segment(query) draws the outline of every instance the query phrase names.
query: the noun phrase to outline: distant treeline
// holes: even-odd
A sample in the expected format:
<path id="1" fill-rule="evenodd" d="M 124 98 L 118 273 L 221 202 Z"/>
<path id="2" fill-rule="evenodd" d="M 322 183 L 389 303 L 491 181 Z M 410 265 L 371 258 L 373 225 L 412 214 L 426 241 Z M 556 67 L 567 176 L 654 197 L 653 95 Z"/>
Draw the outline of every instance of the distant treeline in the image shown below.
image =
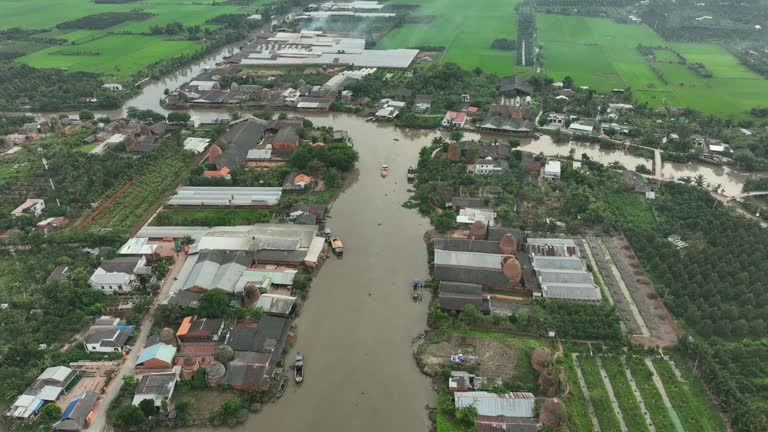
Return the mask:
<path id="1" fill-rule="evenodd" d="M 108 12 L 91 15 L 58 24 L 56 28 L 63 29 L 79 29 L 100 30 L 112 27 L 128 21 L 138 21 L 145 20 L 153 16 L 153 14 L 144 12 L 133 11 L 131 12 Z"/>
<path id="2" fill-rule="evenodd" d="M 120 4 L 133 3 L 139 1 L 137 0 L 94 0 L 94 3 L 99 4 Z"/>

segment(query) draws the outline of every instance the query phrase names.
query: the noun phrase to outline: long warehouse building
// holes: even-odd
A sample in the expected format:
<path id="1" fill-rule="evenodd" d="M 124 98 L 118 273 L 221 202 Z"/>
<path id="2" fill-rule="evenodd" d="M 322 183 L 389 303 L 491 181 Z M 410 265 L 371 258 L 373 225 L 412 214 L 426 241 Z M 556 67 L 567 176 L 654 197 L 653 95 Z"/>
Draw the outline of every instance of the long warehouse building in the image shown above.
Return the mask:
<path id="1" fill-rule="evenodd" d="M 282 188 L 278 187 L 182 187 L 177 192 L 168 202 L 168 206 L 175 207 L 191 207 L 195 208 L 214 207 L 268 208 L 276 206 L 281 198 Z"/>

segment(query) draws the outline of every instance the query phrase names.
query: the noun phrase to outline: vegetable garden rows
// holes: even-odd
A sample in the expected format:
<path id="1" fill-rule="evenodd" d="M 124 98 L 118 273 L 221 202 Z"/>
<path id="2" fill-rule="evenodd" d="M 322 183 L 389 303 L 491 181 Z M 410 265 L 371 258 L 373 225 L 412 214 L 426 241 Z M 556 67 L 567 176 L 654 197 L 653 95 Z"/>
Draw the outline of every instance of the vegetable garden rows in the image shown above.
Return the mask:
<path id="1" fill-rule="evenodd" d="M 625 369 L 626 365 L 638 389 L 654 428 L 657 432 L 704 431 L 724 431 L 725 427 L 715 408 L 708 398 L 703 387 L 690 374 L 689 370 L 683 372 L 684 381 L 680 380 L 667 359 L 659 357 L 651 359 L 662 384 L 662 389 L 658 387 L 654 381 L 652 372 L 643 358 L 630 356 L 624 359 L 620 356 L 601 355 L 600 360 L 610 382 L 625 424 L 630 431 L 647 431 L 651 430 L 639 401 L 634 393 Z M 575 378 L 576 374 L 575 366 L 568 356 L 563 356 L 563 364 L 569 380 L 570 393 L 566 401 L 569 407 L 569 425 L 571 430 L 584 431 L 592 430 L 587 406 L 590 402 L 594 408 L 601 430 L 606 431 L 616 431 L 621 430 L 605 385 L 602 379 L 599 366 L 596 357 L 582 353 L 579 357 L 579 365 L 587 386 L 588 396 L 582 392 Z M 661 392 L 665 392 L 672 406 L 667 408 Z M 679 418 L 679 425 L 676 425 L 675 417 Z"/>

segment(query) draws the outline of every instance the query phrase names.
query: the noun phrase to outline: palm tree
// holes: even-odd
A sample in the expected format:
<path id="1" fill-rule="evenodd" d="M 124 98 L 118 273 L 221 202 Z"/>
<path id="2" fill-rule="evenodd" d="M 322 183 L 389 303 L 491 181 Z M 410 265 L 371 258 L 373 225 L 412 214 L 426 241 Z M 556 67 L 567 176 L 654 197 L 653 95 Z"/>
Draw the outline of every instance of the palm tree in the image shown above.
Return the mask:
<path id="1" fill-rule="evenodd" d="M 432 142 L 431 142 L 433 146 L 441 146 L 446 142 L 444 138 L 442 136 L 438 136 L 434 138 L 433 138 Z"/>
<path id="2" fill-rule="evenodd" d="M 701 174 L 699 174 L 694 177 L 694 185 L 698 187 L 703 188 L 705 183 L 704 176 Z"/>

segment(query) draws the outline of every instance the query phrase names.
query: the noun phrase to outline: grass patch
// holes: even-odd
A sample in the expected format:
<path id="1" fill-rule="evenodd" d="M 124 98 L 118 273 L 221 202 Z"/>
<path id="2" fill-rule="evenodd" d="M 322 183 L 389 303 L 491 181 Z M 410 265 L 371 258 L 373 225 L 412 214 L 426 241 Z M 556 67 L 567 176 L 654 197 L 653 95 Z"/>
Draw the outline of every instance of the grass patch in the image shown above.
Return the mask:
<path id="1" fill-rule="evenodd" d="M 632 357 L 627 359 L 628 366 L 644 401 L 652 421 L 657 431 L 676 431 L 675 427 L 669 412 L 662 401 L 662 397 L 652 379 L 652 374 L 641 357 Z"/>
<path id="2" fill-rule="evenodd" d="M 589 397 L 593 405 L 601 430 L 612 431 L 619 431 L 620 427 L 605 386 L 602 380 L 595 357 L 589 356 L 580 356 L 579 359 L 581 370 L 589 392 Z"/>
<path id="3" fill-rule="evenodd" d="M 271 210 L 261 209 L 164 209 L 152 220 L 152 225 L 171 226 L 222 226 L 249 225 L 257 223 L 265 223 L 271 220 L 273 213 Z"/>
<path id="4" fill-rule="evenodd" d="M 648 431 L 649 429 L 641 408 L 633 392 L 624 370 L 624 366 L 619 357 L 602 357 L 601 361 L 611 383 L 626 425 L 630 431 Z"/>
<path id="5" fill-rule="evenodd" d="M 88 153 L 95 148 L 101 143 L 97 142 L 93 142 L 95 143 L 86 144 L 76 147 L 76 150 L 81 152 Z"/>
<path id="6" fill-rule="evenodd" d="M 592 430 L 592 423 L 588 407 L 588 402 L 579 384 L 576 371 L 570 355 L 566 355 L 561 358 L 562 365 L 568 381 L 569 389 L 569 395 L 564 400 L 568 415 L 568 424 L 570 430 L 583 431 L 588 431 Z"/>
<path id="7" fill-rule="evenodd" d="M 706 394 L 695 391 L 686 383 L 679 382 L 669 363 L 663 359 L 659 358 L 653 360 L 653 364 L 663 383 L 671 402 L 687 431 L 688 430 L 724 431 L 726 429 L 711 403 L 707 398 Z"/>
<path id="8" fill-rule="evenodd" d="M 641 195 L 637 193 L 626 192 L 610 193 L 602 199 L 607 208 L 609 213 L 609 222 L 622 228 L 627 229 L 653 229 L 656 225 L 656 221 L 651 208 L 646 199 Z"/>

